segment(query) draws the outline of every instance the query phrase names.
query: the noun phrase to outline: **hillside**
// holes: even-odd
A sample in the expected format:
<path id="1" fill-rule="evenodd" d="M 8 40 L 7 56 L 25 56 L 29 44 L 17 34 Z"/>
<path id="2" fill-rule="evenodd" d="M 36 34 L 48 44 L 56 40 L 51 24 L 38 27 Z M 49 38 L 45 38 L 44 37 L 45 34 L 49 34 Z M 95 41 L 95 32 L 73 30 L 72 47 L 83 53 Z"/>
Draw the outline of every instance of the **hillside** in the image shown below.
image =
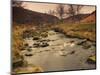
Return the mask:
<path id="1" fill-rule="evenodd" d="M 88 16 L 90 15 L 88 14 L 78 14 L 80 15 L 71 16 L 67 18 L 63 19 L 63 22 L 68 23 L 78 22 L 83 19 L 87 17 Z"/>
<path id="2" fill-rule="evenodd" d="M 21 24 L 29 24 L 42 25 L 47 25 L 45 24 L 49 25 L 57 23 L 59 19 L 55 16 L 50 15 L 46 14 L 33 11 L 28 10 L 21 7 L 13 7 L 13 22 L 15 22 Z"/>
<path id="3" fill-rule="evenodd" d="M 83 23 L 92 23 L 90 22 L 95 23 L 96 21 L 96 11 L 95 11 L 93 12 L 89 15 L 89 16 L 82 20 L 80 21 Z"/>

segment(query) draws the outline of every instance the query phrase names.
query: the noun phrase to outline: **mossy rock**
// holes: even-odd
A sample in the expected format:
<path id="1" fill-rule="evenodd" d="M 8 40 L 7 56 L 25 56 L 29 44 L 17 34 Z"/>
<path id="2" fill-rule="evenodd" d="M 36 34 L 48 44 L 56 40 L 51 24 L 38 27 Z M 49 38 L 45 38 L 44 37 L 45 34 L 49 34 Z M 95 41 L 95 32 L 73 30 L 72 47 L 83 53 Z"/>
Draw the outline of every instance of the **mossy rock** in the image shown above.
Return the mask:
<path id="1" fill-rule="evenodd" d="M 95 64 L 96 62 L 96 56 L 94 55 L 92 56 L 90 56 L 87 60 L 88 63 L 91 64 Z"/>

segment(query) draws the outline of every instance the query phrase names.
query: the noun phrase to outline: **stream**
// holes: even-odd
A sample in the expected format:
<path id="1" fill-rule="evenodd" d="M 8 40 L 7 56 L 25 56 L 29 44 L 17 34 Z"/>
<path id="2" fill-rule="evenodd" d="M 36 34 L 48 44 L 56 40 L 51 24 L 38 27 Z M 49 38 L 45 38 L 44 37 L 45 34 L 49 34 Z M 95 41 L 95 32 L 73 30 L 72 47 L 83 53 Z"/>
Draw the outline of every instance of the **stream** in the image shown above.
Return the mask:
<path id="1" fill-rule="evenodd" d="M 29 44 L 28 45 L 26 49 L 22 51 L 21 50 L 21 54 L 25 57 L 24 58 L 28 63 L 29 64 L 37 65 L 38 66 L 42 67 L 43 71 L 53 71 L 70 70 L 87 69 L 93 69 L 95 68 L 95 64 L 90 64 L 86 62 L 89 56 L 94 55 L 95 53 L 95 47 L 91 41 L 87 41 L 86 39 L 72 38 L 70 38 L 61 33 L 53 31 L 54 30 L 50 30 L 46 32 L 48 32 L 48 37 L 37 39 L 33 39 L 33 37 L 31 37 L 24 39 L 25 43 Z"/>

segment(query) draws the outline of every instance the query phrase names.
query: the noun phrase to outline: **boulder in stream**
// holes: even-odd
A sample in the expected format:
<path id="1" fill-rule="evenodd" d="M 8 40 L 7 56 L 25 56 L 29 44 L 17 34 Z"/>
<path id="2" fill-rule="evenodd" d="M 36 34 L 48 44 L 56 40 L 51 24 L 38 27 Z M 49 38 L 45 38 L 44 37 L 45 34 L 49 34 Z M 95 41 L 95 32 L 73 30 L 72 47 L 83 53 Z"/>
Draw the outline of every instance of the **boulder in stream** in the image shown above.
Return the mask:
<path id="1" fill-rule="evenodd" d="M 49 46 L 49 44 L 45 42 L 44 42 L 40 44 L 40 47 L 45 47 Z"/>
<path id="2" fill-rule="evenodd" d="M 34 38 L 33 36 L 33 40 L 39 40 L 40 39 L 39 36 L 35 36 Z"/>
<path id="3" fill-rule="evenodd" d="M 40 44 L 37 42 L 33 44 L 33 47 L 39 47 Z"/>
<path id="4" fill-rule="evenodd" d="M 26 56 L 33 56 L 33 54 L 28 54 L 30 53 L 26 54 L 24 55 Z"/>

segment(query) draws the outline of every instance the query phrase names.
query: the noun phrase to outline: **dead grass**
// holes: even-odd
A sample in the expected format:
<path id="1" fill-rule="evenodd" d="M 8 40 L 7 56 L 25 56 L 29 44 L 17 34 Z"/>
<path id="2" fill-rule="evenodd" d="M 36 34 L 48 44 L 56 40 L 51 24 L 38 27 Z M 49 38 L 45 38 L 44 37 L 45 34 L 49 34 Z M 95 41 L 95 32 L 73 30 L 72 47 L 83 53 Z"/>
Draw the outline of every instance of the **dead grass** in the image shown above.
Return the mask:
<path id="1" fill-rule="evenodd" d="M 72 37 L 83 38 L 93 41 L 96 41 L 96 25 L 93 23 L 85 24 L 81 24 L 77 23 L 79 24 L 64 24 L 56 25 L 55 28 L 59 30 L 61 32 L 62 32 L 67 35 Z"/>

